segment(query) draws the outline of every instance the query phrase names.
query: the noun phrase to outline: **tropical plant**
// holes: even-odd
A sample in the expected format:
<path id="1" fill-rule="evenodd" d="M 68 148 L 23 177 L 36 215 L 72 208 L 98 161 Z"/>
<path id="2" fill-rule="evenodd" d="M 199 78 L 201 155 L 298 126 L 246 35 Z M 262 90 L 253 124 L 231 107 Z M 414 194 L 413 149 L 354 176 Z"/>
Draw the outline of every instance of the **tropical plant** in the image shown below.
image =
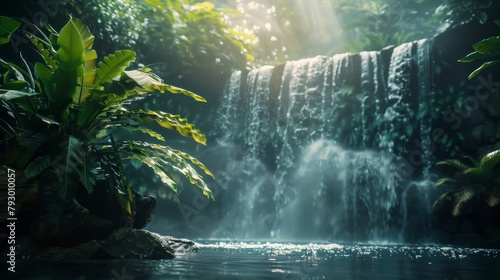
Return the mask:
<path id="1" fill-rule="evenodd" d="M 27 178 L 36 178 L 46 171 L 52 170 L 60 179 L 60 195 L 66 200 L 74 199 L 77 191 L 82 188 L 91 194 L 96 186 L 104 185 L 108 194 L 118 203 L 125 214 L 132 216 L 134 212 L 133 191 L 124 172 L 123 162 L 136 161 L 150 167 L 166 186 L 174 192 L 178 192 L 178 184 L 174 178 L 175 173 L 183 175 L 209 198 L 214 197 L 195 167 L 199 168 L 209 175 L 213 176 L 203 164 L 186 153 L 162 144 L 166 140 L 156 129 L 161 128 L 171 129 L 202 144 L 206 144 L 206 138 L 196 127 L 185 119 L 167 112 L 136 109 L 139 101 L 153 94 L 163 93 L 182 94 L 202 103 L 206 99 L 194 93 L 165 83 L 147 67 L 130 70 L 125 70 L 136 60 L 136 52 L 129 50 L 119 50 L 97 62 L 97 54 L 93 47 L 94 37 L 78 18 L 70 18 L 58 33 L 50 27 L 48 36 L 40 31 L 40 37 L 24 32 L 43 59 L 30 67 L 33 62 L 28 62 L 21 56 L 23 67 L 0 59 L 0 66 L 4 69 L 0 86 L 0 131 L 2 135 L 0 146 L 3 155 L 0 159 L 1 164 L 24 171 Z M 136 141 L 117 136 L 119 130 L 141 132 L 151 137 L 152 141 Z M 0 38 L 7 38 L 20 23 L 10 17 L 0 17 L 0 22 L 8 23 L 13 28 L 0 28 Z"/>
<path id="2" fill-rule="evenodd" d="M 441 165 L 450 166 L 460 171 L 454 178 L 444 177 L 435 182 L 435 186 L 440 186 L 446 184 L 452 184 L 454 189 L 444 193 L 437 199 L 434 205 L 436 206 L 441 204 L 452 196 L 453 200 L 452 216 L 459 216 L 464 205 L 469 202 L 472 198 L 477 197 L 483 199 L 489 207 L 494 207 L 500 204 L 500 174 L 497 169 L 500 163 L 500 150 L 496 150 L 483 156 L 480 161 L 476 161 L 470 157 L 463 157 L 472 164 L 465 163 L 465 160 L 451 159 L 438 162 L 435 165 Z"/>
<path id="3" fill-rule="evenodd" d="M 469 54 L 463 58 L 458 61 L 461 62 L 470 62 L 478 60 L 478 59 L 483 60 L 488 59 L 489 61 L 485 62 L 478 68 L 471 73 L 468 77 L 469 80 L 473 78 L 479 74 L 483 70 L 498 64 L 500 63 L 500 36 L 494 36 L 482 40 L 473 45 L 475 51 Z M 495 20 L 494 23 L 498 26 L 500 26 L 500 20 Z"/>

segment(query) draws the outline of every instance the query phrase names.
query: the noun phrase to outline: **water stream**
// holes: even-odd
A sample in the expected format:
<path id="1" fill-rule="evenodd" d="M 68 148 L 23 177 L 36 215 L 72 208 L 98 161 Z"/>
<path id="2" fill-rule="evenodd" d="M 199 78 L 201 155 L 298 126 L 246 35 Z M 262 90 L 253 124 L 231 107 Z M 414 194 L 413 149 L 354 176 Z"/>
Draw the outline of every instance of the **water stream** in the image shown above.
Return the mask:
<path id="1" fill-rule="evenodd" d="M 430 199 L 429 194 L 432 156 L 429 147 L 432 122 L 428 113 L 434 88 L 430 68 L 432 60 L 432 41 L 427 39 L 403 44 L 395 48 L 369 52 L 337 54 L 332 57 L 321 56 L 289 62 L 276 67 L 266 66 L 246 72 L 235 72 L 227 84 L 218 114 L 219 118 L 216 123 L 218 145 L 231 150 L 223 168 L 215 171 L 219 182 L 233 200 L 223 206 L 224 217 L 220 223 L 221 230 L 214 233 L 213 238 L 277 238 L 283 240 L 328 240 L 336 242 L 399 242 L 420 240 L 429 228 Z"/>

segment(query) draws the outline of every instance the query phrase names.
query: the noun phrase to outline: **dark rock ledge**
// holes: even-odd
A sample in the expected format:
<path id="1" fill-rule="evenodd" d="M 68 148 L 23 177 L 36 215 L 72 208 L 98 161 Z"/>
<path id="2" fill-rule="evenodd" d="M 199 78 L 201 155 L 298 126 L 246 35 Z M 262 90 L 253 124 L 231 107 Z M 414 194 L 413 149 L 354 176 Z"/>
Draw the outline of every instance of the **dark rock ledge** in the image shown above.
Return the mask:
<path id="1" fill-rule="evenodd" d="M 35 259 L 62 260 L 80 260 L 111 259 L 152 259 L 154 260 L 174 258 L 176 254 L 182 254 L 190 252 L 196 252 L 198 249 L 193 241 L 166 236 L 161 235 L 156 233 L 141 229 L 127 228 L 120 228 L 112 233 L 107 237 L 103 239 L 89 241 L 76 246 L 67 248 L 63 247 L 40 247 L 33 241 L 29 239 L 25 239 L 20 242 L 18 253 L 26 258 Z"/>

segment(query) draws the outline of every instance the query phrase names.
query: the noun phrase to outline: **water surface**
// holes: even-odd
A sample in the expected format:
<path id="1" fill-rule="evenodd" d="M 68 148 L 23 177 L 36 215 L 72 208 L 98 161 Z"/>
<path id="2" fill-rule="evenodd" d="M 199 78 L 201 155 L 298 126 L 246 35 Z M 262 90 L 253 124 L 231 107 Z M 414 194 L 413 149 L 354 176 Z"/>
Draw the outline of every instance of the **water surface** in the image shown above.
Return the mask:
<path id="1" fill-rule="evenodd" d="M 148 261 L 144 260 L 80 261 L 51 262 L 47 261 L 33 261 L 18 263 L 15 279 L 100 279 L 115 280 L 164 279 L 340 279 L 344 280 L 355 279 L 438 279 L 444 280 L 487 279 L 500 279 L 500 250 L 447 247 L 363 244 L 355 245 L 341 245 L 330 243 L 282 243 L 260 242 L 231 242 L 198 240 L 200 248 L 198 253 L 186 253 L 173 260 Z"/>

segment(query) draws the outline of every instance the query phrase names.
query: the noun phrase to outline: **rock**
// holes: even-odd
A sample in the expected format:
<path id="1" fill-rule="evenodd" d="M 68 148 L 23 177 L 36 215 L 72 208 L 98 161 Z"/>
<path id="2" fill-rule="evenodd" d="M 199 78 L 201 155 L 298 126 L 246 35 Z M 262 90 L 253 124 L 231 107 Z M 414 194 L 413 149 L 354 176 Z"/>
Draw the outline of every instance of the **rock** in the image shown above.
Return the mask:
<path id="1" fill-rule="evenodd" d="M 487 225 L 484 227 L 484 231 L 487 238 L 491 240 L 500 238 L 500 228 L 492 226 L 493 225 Z"/>
<path id="2" fill-rule="evenodd" d="M 465 130 L 463 134 L 464 138 L 464 139 L 460 144 L 461 148 L 470 152 L 474 152 L 476 151 L 478 146 L 482 144 L 481 142 L 477 142 L 476 137 L 477 137 L 482 140 L 482 131 L 476 131 L 477 135 L 475 136 L 474 137 L 472 131 L 474 130 L 471 128 L 472 129 Z M 478 130 L 480 129 L 476 127 Z"/>
<path id="3" fill-rule="evenodd" d="M 500 141 L 499 141 L 495 143 L 490 145 L 482 146 L 477 149 L 477 154 L 478 158 L 480 158 L 488 153 L 493 151 L 496 150 L 500 149 Z"/>
<path id="4" fill-rule="evenodd" d="M 183 254 L 189 252 L 196 252 L 198 249 L 193 241 L 185 239 L 180 239 L 168 236 L 164 236 L 145 230 L 130 228 L 122 228 L 115 231 L 105 238 L 98 240 L 92 240 L 73 247 L 66 248 L 60 247 L 42 247 L 32 240 L 28 239 L 22 239 L 19 248 L 19 253 L 28 258 L 60 260 L 104 259 L 154 259 L 154 260 L 175 258 L 175 254 Z"/>
<path id="5" fill-rule="evenodd" d="M 497 128 L 495 136 L 495 138 L 498 140 L 496 141 L 500 140 L 500 122 L 497 123 Z"/>
<path id="6" fill-rule="evenodd" d="M 151 196 L 141 196 L 136 192 L 135 197 L 136 211 L 133 223 L 133 227 L 137 229 L 141 229 L 148 225 L 152 219 L 155 211 L 156 205 L 156 199 Z"/>
<path id="7" fill-rule="evenodd" d="M 484 238 L 477 234 L 476 234 L 465 233 L 455 234 L 453 240 L 454 244 L 462 246 L 473 247 L 485 247 L 486 245 Z"/>
<path id="8" fill-rule="evenodd" d="M 460 225 L 459 219 L 454 217 L 450 217 L 442 226 L 441 229 L 448 233 L 453 234 L 457 233 L 459 229 Z"/>
<path id="9" fill-rule="evenodd" d="M 458 232 L 461 233 L 465 234 L 465 233 L 469 234 L 473 234 L 478 232 L 478 230 L 476 229 L 471 221 L 467 219 L 466 219 L 462 221 L 460 225 L 459 230 Z"/>
<path id="10" fill-rule="evenodd" d="M 491 120 L 487 120 L 485 121 L 484 132 L 484 140 L 488 142 L 489 143 L 491 143 L 495 141 L 496 135 L 497 130 L 496 123 Z"/>
<path id="11" fill-rule="evenodd" d="M 472 129 L 472 134 L 471 132 L 473 139 L 477 142 L 475 143 L 481 144 L 483 141 L 483 136 L 485 128 L 485 125 L 480 125 L 478 126 L 477 126 Z"/>
<path id="12" fill-rule="evenodd" d="M 169 236 L 163 236 L 162 238 L 166 241 L 167 241 L 170 247 L 174 250 L 176 254 L 180 254 L 193 252 L 197 252 L 198 248 L 194 242 L 190 240 L 186 239 L 182 239 Z"/>
<path id="13" fill-rule="evenodd" d="M 498 91 L 494 91 L 488 100 L 488 102 L 487 109 L 490 116 L 494 118 L 500 118 L 500 95 Z"/>
<path id="14" fill-rule="evenodd" d="M 73 246 L 94 239 L 104 238 L 114 229 L 111 221 L 92 214 L 74 200 L 64 202 L 59 193 L 59 182 L 55 175 L 52 171 L 47 171 L 41 176 L 40 185 L 41 186 L 38 198 L 39 207 L 35 217 L 31 218 L 28 236 L 41 245 L 52 246 Z"/>
<path id="15" fill-rule="evenodd" d="M 169 259 L 175 257 L 174 250 L 170 245 L 168 241 L 159 234 L 144 230 L 129 228 L 121 228 L 114 232 L 107 238 L 98 242 L 104 252 L 108 254 L 112 258 L 129 258 L 152 259 Z"/>
<path id="16" fill-rule="evenodd" d="M 84 188 L 79 188 L 75 196 L 75 197 L 79 204 L 89 211 L 92 215 L 98 216 L 110 221 L 113 229 L 117 229 L 121 227 L 132 227 L 133 223 L 133 217 L 126 215 L 113 195 L 111 195 L 107 190 L 107 182 L 104 180 L 97 180 L 93 191 L 90 195 Z"/>
<path id="17" fill-rule="evenodd" d="M 473 127 L 484 123 L 485 119 L 485 117 L 481 109 L 480 108 L 476 108 L 478 109 L 471 111 L 463 110 L 465 111 L 464 122 L 467 126 Z"/>
<path id="18" fill-rule="evenodd" d="M 449 245 L 453 243 L 453 235 L 443 230 L 434 230 L 431 235 L 431 236 L 430 240 L 438 244 Z"/>
<path id="19" fill-rule="evenodd" d="M 490 239 L 488 241 L 486 245 L 489 249 L 490 248 L 500 249 L 500 236 L 498 236 L 498 237 Z"/>

